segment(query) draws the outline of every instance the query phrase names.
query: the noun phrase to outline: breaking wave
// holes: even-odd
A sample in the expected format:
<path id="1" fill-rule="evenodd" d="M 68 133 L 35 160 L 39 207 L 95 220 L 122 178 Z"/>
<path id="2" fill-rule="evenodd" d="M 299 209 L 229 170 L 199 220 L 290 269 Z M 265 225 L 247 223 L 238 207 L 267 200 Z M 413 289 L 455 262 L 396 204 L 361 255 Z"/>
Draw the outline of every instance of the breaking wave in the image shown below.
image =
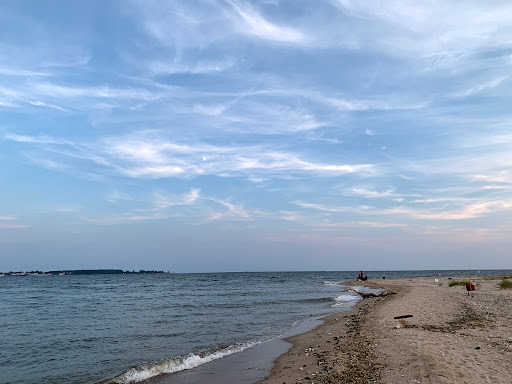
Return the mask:
<path id="1" fill-rule="evenodd" d="M 217 359 L 242 351 L 257 344 L 258 343 L 245 343 L 247 344 L 231 345 L 226 347 L 222 347 L 199 354 L 191 354 L 184 356 L 175 357 L 150 363 L 146 363 L 128 370 L 122 374 L 114 378 L 102 382 L 99 384 L 124 384 L 137 383 L 159 375 L 173 373 L 194 368 Z"/>
<path id="2" fill-rule="evenodd" d="M 342 305 L 346 302 L 347 302 L 359 299 L 359 297 L 354 295 L 346 294 L 338 296 L 334 299 L 335 303 L 330 307 L 336 307 Z"/>
<path id="3" fill-rule="evenodd" d="M 308 303 L 327 302 L 331 302 L 337 300 L 333 297 L 321 297 L 319 298 L 314 298 L 302 299 L 296 300 L 296 302 L 303 303 Z"/>
<path id="4" fill-rule="evenodd" d="M 332 306 L 330 307 L 334 307 L 342 305 L 343 303 L 359 299 L 359 295 L 344 294 L 336 297 L 327 297 L 313 298 L 297 300 L 297 302 L 307 303 L 324 302 L 334 302 Z"/>
<path id="5" fill-rule="evenodd" d="M 325 285 L 332 286 L 337 286 L 341 284 L 339 282 L 331 281 L 323 281 L 324 286 Z"/>

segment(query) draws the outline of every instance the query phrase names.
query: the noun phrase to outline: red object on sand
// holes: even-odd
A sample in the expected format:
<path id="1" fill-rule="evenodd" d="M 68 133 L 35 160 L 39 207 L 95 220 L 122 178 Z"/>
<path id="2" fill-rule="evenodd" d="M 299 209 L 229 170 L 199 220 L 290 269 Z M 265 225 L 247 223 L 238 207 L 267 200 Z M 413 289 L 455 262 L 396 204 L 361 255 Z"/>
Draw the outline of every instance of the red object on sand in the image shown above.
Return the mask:
<path id="1" fill-rule="evenodd" d="M 473 284 L 469 283 L 467 283 L 466 286 L 466 290 L 469 291 L 474 291 L 476 288 Z"/>

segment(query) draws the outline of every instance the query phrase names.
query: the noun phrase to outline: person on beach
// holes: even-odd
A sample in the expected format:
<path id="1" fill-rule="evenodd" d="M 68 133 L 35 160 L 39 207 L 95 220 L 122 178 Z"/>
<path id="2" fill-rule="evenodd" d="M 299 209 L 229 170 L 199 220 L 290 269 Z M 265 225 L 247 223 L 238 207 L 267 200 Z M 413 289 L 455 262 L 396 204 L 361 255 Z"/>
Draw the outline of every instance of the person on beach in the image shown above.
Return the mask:
<path id="1" fill-rule="evenodd" d="M 474 291 L 476 289 L 475 285 L 472 284 L 469 277 L 468 278 L 466 285 L 466 289 L 468 292 L 468 296 L 469 294 L 469 292 Z"/>

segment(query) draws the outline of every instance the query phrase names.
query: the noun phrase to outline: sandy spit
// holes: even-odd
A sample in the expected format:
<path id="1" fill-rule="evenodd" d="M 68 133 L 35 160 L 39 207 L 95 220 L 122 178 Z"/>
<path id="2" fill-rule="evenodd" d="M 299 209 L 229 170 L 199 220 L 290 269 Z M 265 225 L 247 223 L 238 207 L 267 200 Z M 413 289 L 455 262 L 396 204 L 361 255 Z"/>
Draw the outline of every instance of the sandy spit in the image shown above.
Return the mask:
<path id="1" fill-rule="evenodd" d="M 277 359 L 269 377 L 258 384 L 322 383 L 462 383 L 512 383 L 512 289 L 500 290 L 499 285 L 501 279 L 480 277 L 470 278 L 477 290 L 468 295 L 464 286 L 449 287 L 450 281 L 466 280 L 458 278 L 440 277 L 437 282 L 432 278 L 380 280 L 369 281 L 365 285 L 397 293 L 385 297 L 363 299 L 351 311 L 335 314 L 325 318 L 325 323 L 310 332 L 289 338 L 293 345 L 290 350 Z M 401 323 L 393 317 L 402 315 L 414 315 Z M 344 285 L 362 285 L 348 282 Z"/>

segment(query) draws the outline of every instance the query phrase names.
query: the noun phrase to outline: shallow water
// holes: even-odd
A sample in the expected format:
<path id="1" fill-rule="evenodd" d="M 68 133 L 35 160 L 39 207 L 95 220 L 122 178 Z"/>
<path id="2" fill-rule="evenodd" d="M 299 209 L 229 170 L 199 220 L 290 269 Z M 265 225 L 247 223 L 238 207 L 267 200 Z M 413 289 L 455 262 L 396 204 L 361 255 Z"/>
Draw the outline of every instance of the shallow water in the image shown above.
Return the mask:
<path id="1" fill-rule="evenodd" d="M 357 272 L 278 272 L 272 273 L 167 274 L 163 275 L 113 275 L 0 277 L 0 383 L 93 383 L 115 378 L 115 382 L 128 382 L 147 378 L 154 374 L 196 366 L 213 359 L 222 357 L 281 335 L 295 325 L 309 318 L 346 309 L 359 299 L 356 294 L 339 292 L 343 289 L 337 282 L 353 279 Z M 408 272 L 368 272 L 369 278 L 435 276 L 439 274 L 465 276 L 479 271 L 412 271 Z M 503 274 L 507 271 L 481 271 L 482 274 Z"/>

